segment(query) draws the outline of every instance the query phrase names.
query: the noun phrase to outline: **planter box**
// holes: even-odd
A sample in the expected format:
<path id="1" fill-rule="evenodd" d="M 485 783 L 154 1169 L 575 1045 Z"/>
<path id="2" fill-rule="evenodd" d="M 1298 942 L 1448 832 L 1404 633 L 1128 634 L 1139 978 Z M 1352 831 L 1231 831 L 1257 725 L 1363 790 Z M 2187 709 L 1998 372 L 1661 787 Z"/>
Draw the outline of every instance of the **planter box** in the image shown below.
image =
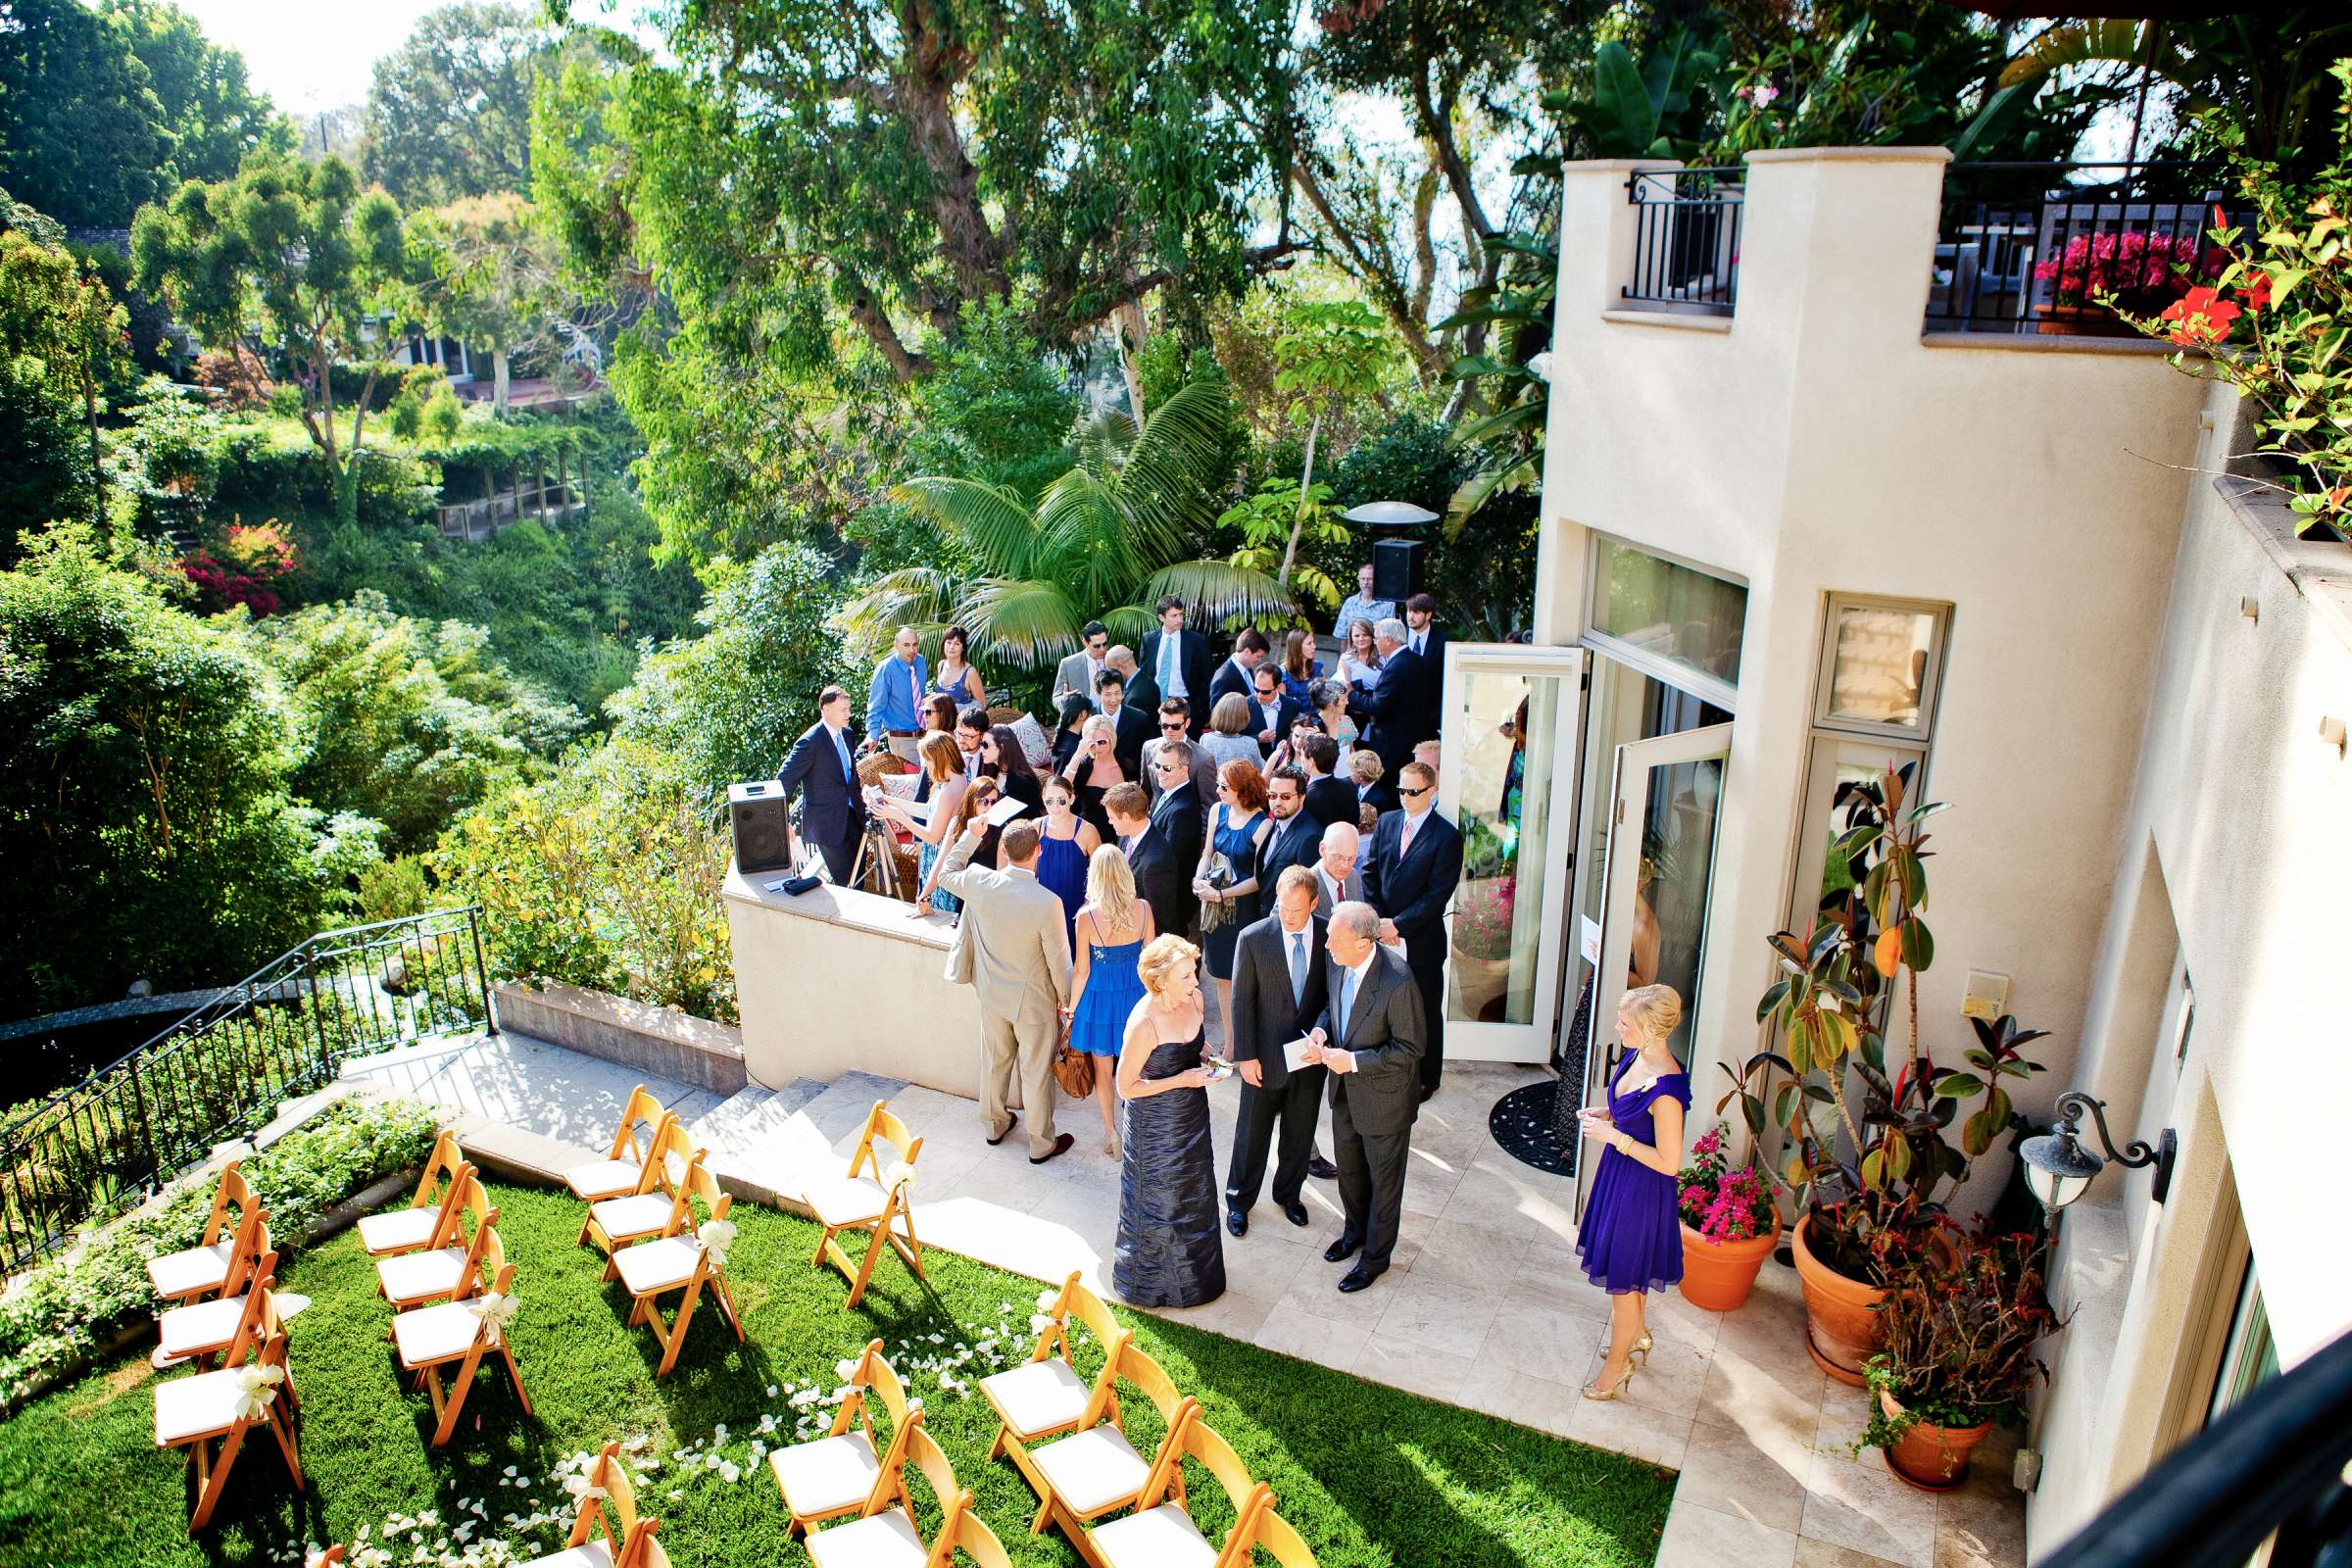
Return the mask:
<path id="1" fill-rule="evenodd" d="M 498 1016 L 504 1027 L 623 1066 L 726 1097 L 748 1086 L 741 1030 L 665 1007 L 552 982 L 533 988 L 507 983 L 492 988 Z"/>

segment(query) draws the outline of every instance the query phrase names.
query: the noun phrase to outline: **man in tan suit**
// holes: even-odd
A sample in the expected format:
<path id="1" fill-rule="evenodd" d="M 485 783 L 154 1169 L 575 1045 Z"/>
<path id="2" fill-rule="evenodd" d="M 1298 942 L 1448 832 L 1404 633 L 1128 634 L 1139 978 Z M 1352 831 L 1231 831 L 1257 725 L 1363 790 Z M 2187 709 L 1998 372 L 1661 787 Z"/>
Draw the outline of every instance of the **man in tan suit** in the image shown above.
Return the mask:
<path id="1" fill-rule="evenodd" d="M 1019 819 L 1004 826 L 998 846 L 1003 870 L 968 864 L 986 833 L 980 822 L 949 851 L 939 882 L 964 901 L 960 934 L 968 935 L 970 981 L 977 986 L 983 1014 L 983 1064 L 980 1106 L 991 1146 L 1008 1136 L 1016 1119 L 1006 1105 L 1017 1066 L 1024 1105 L 1031 1117 L 1028 1138 L 1031 1163 L 1040 1165 L 1072 1148 L 1075 1135 L 1054 1133 L 1054 1109 L 1058 1089 L 1051 1068 L 1062 1007 L 1070 1002 L 1072 960 L 1067 920 L 1059 898 L 1035 879 L 1040 841 L 1037 824 Z"/>

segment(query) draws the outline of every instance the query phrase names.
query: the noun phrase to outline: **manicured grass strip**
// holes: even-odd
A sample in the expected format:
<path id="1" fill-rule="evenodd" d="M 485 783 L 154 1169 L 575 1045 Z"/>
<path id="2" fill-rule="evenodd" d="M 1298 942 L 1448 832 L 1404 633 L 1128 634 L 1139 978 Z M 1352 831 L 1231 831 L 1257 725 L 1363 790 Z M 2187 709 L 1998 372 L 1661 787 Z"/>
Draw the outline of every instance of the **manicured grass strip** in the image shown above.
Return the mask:
<path id="1" fill-rule="evenodd" d="M 524 1421 L 500 1372 L 485 1375 L 449 1448 L 429 1451 L 430 1405 L 396 1370 L 372 1267 L 350 1233 L 301 1255 L 282 1286 L 313 1300 L 289 1328 L 309 1492 L 294 1494 L 271 1446 L 249 1440 L 215 1524 L 198 1543 L 185 1534 L 190 1480 L 182 1457 L 152 1446 L 152 1372 L 129 1355 L 28 1406 L 0 1430 L 0 1563 L 142 1568 L 301 1561 L 301 1544 L 382 1538 L 387 1520 L 434 1510 L 439 1525 L 393 1541 L 390 1562 L 487 1563 L 506 1560 L 484 1544 L 507 1537 L 523 1557 L 553 1548 L 573 1505 L 554 1474 L 567 1457 L 635 1437 L 654 1465 L 638 1492 L 680 1568 L 790 1568 L 809 1559 L 788 1537 L 776 1487 L 751 1446 L 782 1446 L 809 1407 L 790 1403 L 794 1391 L 836 1387 L 836 1363 L 879 1334 L 982 1514 L 1021 1565 L 1068 1565 L 1078 1558 L 1057 1533 L 1027 1534 L 1037 1499 L 1008 1461 L 986 1462 L 995 1425 L 976 1379 L 1029 1350 L 1038 1284 L 935 1250 L 927 1286 L 885 1259 L 860 1310 L 845 1311 L 842 1277 L 809 1266 L 816 1227 L 771 1210 L 743 1207 L 727 1269 L 750 1340 L 739 1346 L 706 1299 L 677 1371 L 657 1381 L 658 1348 L 647 1329 L 626 1327 L 626 1294 L 599 1283 L 597 1254 L 574 1246 L 581 1210 L 567 1196 L 506 1186 L 494 1192 L 522 1307 L 511 1334 L 537 1414 Z M 1120 1314 L 1273 1492 L 1326 1567 L 1643 1568 L 1653 1560 L 1672 1489 L 1671 1473 L 1144 1314 Z M 1222 1494 L 1204 1474 L 1192 1478 L 1202 1523 L 1222 1526 Z M 1129 1416 L 1139 1446 L 1154 1436 L 1148 1404 Z M 503 1522 L 510 1513 L 542 1522 L 519 1534 Z M 463 1541 L 450 1528 L 463 1516 L 477 1522 Z M 994 1334 L 996 1360 L 970 1348 Z"/>

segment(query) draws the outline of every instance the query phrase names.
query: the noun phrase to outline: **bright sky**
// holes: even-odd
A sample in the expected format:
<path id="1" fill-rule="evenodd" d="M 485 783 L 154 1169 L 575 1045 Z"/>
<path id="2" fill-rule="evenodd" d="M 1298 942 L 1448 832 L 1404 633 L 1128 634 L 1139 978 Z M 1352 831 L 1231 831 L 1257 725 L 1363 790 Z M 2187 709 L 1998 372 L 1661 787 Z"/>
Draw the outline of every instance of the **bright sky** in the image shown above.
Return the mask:
<path id="1" fill-rule="evenodd" d="M 244 54 L 252 82 L 289 113 L 307 113 L 363 102 L 370 82 L 372 62 L 404 42 L 419 18 L 445 0 L 331 0 L 323 6 L 317 0 L 175 0 L 199 21 L 210 38 Z"/>

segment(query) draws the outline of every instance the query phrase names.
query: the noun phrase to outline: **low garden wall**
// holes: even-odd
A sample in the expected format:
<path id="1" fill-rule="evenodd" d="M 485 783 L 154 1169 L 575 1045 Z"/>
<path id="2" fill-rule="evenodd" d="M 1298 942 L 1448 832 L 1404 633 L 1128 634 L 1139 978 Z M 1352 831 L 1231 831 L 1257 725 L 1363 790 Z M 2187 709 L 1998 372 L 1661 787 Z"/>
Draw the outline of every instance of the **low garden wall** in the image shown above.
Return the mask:
<path id="1" fill-rule="evenodd" d="M 536 985 L 501 984 L 492 988 L 501 1026 L 613 1063 L 686 1084 L 724 1097 L 747 1087 L 744 1040 L 739 1028 L 687 1014 L 675 1008 L 637 1002 L 558 982 L 543 982 Z"/>

